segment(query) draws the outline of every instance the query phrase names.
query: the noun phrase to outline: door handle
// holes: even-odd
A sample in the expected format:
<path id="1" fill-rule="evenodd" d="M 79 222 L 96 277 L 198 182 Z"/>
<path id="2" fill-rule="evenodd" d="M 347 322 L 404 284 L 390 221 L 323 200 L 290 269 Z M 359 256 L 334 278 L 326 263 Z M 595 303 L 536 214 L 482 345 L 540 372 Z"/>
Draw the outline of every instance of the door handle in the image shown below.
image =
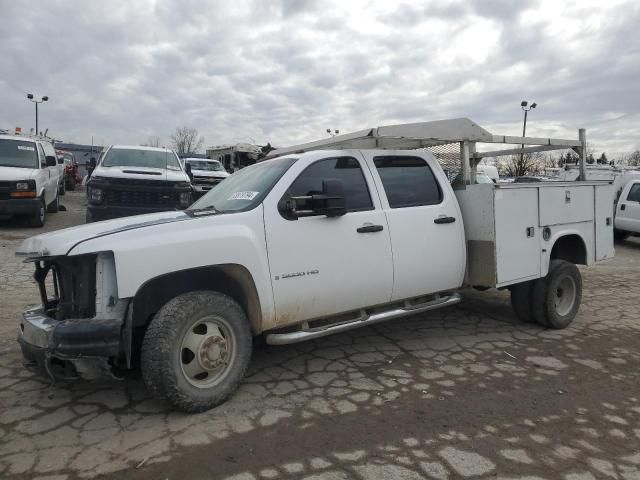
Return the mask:
<path id="1" fill-rule="evenodd" d="M 434 223 L 437 224 L 446 224 L 455 222 L 455 218 L 450 216 L 446 216 L 442 215 L 435 219 L 434 218 Z"/>
<path id="2" fill-rule="evenodd" d="M 627 209 L 626 208 L 626 204 L 621 204 L 621 205 L 620 209 L 623 210 Z"/>
<path id="3" fill-rule="evenodd" d="M 367 233 L 378 232 L 383 230 L 383 226 L 381 225 L 368 225 L 357 228 L 357 232 L 360 233 Z"/>

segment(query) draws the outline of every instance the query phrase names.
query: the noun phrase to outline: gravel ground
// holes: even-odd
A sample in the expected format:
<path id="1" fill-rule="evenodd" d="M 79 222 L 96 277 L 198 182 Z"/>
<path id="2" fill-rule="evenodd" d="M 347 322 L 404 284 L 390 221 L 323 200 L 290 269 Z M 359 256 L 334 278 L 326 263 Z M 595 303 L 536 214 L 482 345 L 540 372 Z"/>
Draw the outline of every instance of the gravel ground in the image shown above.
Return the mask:
<path id="1" fill-rule="evenodd" d="M 65 479 L 102 477 L 124 479 L 267 479 L 272 478 L 345 479 L 350 478 L 455 479 L 459 478 L 584 479 L 640 479 L 640 321 L 638 311 L 640 268 L 640 242 L 633 239 L 618 245 L 616 259 L 582 271 L 585 287 L 582 309 L 572 327 L 558 332 L 518 322 L 513 316 L 507 292 L 464 292 L 465 301 L 459 306 L 290 347 L 256 347 L 247 380 L 232 400 L 206 414 L 188 415 L 171 412 L 164 403 L 151 399 L 137 377 L 121 381 L 50 385 L 22 369 L 15 334 L 19 312 L 38 299 L 31 266 L 22 264 L 13 255 L 21 239 L 39 232 L 14 222 L 1 222 L 0 233 L 0 478 L 30 478 Z M 44 232 L 84 222 L 84 194 L 68 193 L 63 199 L 68 211 L 49 215 Z"/>

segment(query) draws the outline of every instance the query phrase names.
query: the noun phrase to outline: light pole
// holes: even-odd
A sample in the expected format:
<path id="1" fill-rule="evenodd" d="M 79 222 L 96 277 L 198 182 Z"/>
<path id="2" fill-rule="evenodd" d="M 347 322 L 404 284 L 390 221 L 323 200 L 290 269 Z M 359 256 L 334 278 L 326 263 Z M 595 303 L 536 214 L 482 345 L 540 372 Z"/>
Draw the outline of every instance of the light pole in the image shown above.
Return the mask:
<path id="1" fill-rule="evenodd" d="M 36 125 L 35 129 L 36 131 L 36 135 L 39 135 L 38 124 L 38 104 L 41 103 L 48 101 L 48 96 L 44 96 L 39 100 L 35 99 L 33 94 L 29 93 L 28 92 L 27 97 L 27 98 L 34 103 L 35 103 L 36 121 Z"/>
<path id="2" fill-rule="evenodd" d="M 524 138 L 526 135 L 526 128 L 527 118 L 528 112 L 532 109 L 536 108 L 537 104 L 537 103 L 533 102 L 529 107 L 528 105 L 528 101 L 524 100 L 521 103 L 521 107 L 524 112 L 523 134 L 522 135 Z M 523 163 L 523 158 L 524 152 L 522 152 L 521 155 L 521 163 Z M 522 145 L 522 149 L 524 149 L 525 145 L 523 143 Z"/>

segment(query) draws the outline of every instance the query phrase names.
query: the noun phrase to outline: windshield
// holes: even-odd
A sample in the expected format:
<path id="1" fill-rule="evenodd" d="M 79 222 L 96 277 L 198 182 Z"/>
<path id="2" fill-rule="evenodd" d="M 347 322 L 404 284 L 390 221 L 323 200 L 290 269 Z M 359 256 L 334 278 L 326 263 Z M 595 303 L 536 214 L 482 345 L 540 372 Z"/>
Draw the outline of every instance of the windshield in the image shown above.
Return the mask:
<path id="1" fill-rule="evenodd" d="M 494 183 L 492 179 L 488 176 L 485 174 L 479 173 L 477 174 L 476 175 L 476 183 L 481 184 L 489 183 L 488 184 Z"/>
<path id="2" fill-rule="evenodd" d="M 270 160 L 244 168 L 230 176 L 192 205 L 189 209 L 193 211 L 211 209 L 222 213 L 226 213 L 250 210 L 259 204 L 283 175 L 297 159 L 284 157 L 279 159 Z"/>
<path id="3" fill-rule="evenodd" d="M 0 139 L 0 166 L 11 167 L 17 167 L 33 169 L 38 168 L 38 160 L 35 143 L 27 141 L 4 139 Z"/>
<path id="4" fill-rule="evenodd" d="M 216 161 L 198 160 L 187 160 L 186 163 L 190 165 L 193 170 L 219 171 L 225 171 L 220 162 Z"/>
<path id="5" fill-rule="evenodd" d="M 174 153 L 170 151 L 165 151 L 153 150 L 112 148 L 107 152 L 100 166 L 108 167 L 117 166 L 132 167 L 167 168 L 173 170 L 181 170 L 178 159 Z"/>

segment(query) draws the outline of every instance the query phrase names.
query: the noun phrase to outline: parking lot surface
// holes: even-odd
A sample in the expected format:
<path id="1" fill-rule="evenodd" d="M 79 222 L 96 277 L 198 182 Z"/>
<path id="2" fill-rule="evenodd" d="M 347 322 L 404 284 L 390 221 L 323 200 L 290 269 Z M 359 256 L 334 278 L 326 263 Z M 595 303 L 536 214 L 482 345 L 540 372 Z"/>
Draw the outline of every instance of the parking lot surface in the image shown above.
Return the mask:
<path id="1" fill-rule="evenodd" d="M 14 255 L 15 248 L 28 235 L 84 223 L 84 194 L 75 191 L 64 196 L 65 212 L 49 215 L 44 230 L 29 229 L 14 221 L 0 223 L 0 478 L 33 478 L 64 479 L 106 477 L 140 479 L 259 479 L 282 478 L 335 479 L 359 478 L 438 479 L 476 478 L 565 479 L 640 479 L 640 242 L 633 239 L 617 245 L 616 258 L 595 267 L 582 269 L 584 285 L 583 304 L 574 324 L 563 332 L 518 322 L 510 309 L 508 292 L 465 291 L 461 305 L 289 347 L 256 346 L 249 374 L 237 394 L 224 405 L 198 416 L 171 412 L 166 405 L 149 397 L 139 377 L 100 382 L 52 385 L 22 369 L 15 333 L 20 311 L 39 300 L 30 264 L 22 264 Z"/>

